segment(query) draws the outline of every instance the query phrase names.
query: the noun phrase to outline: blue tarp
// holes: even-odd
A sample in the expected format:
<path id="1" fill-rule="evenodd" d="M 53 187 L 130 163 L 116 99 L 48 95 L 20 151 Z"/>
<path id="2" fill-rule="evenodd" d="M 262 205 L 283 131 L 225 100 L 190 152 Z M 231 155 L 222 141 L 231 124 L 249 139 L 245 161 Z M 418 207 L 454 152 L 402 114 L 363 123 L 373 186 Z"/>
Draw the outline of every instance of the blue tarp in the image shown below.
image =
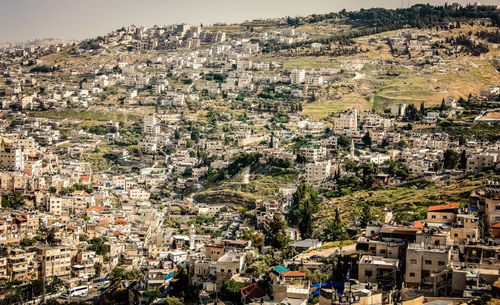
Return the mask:
<path id="1" fill-rule="evenodd" d="M 336 282 L 334 283 L 327 283 L 313 284 L 313 287 L 322 287 L 332 288 L 330 287 L 342 288 L 344 287 L 344 283 Z"/>
<path id="2" fill-rule="evenodd" d="M 313 284 L 313 288 L 336 288 L 337 295 L 342 295 L 343 293 L 344 283 L 322 283 L 318 284 Z M 320 293 L 320 289 L 316 289 L 313 291 L 313 295 L 319 295 Z"/>
<path id="3" fill-rule="evenodd" d="M 165 278 L 163 279 L 167 280 L 174 277 L 174 272 L 171 272 L 163 277 Z"/>

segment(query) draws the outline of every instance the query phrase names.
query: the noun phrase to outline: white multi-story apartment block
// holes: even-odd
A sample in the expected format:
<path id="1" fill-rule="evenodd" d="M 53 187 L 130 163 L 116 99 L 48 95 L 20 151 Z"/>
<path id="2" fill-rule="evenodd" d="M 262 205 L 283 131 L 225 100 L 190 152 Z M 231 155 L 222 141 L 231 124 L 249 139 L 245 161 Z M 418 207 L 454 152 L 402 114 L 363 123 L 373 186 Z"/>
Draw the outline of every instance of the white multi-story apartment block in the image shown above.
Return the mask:
<path id="1" fill-rule="evenodd" d="M 292 69 L 290 76 L 290 80 L 292 84 L 299 84 L 304 83 L 306 75 L 305 69 L 294 69 L 293 71 Z"/>

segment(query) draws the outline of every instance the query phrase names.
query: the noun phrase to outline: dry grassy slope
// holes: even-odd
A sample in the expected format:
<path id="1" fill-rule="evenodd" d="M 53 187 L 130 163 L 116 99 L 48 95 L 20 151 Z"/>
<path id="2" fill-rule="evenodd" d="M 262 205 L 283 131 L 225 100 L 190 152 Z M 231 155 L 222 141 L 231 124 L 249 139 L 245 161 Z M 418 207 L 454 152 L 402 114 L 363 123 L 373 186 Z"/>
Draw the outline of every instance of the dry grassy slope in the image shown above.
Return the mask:
<path id="1" fill-rule="evenodd" d="M 453 181 L 448 184 L 443 186 L 433 185 L 423 189 L 419 189 L 415 187 L 400 187 L 369 191 L 359 191 L 344 197 L 327 200 L 317 217 L 320 224 L 330 219 L 334 216 L 335 210 L 338 207 L 341 213 L 342 217 L 344 223 L 350 223 L 353 218 L 359 215 L 361 204 L 367 202 L 374 207 L 373 212 L 379 215 L 382 208 L 387 207 L 394 211 L 403 208 L 408 211 L 415 210 L 420 207 L 427 207 L 431 205 L 448 203 L 467 202 L 471 192 L 485 184 L 483 180 L 467 180 Z"/>
<path id="2" fill-rule="evenodd" d="M 377 111 L 396 103 L 408 103 L 419 104 L 423 101 L 427 106 L 438 105 L 443 98 L 454 98 L 465 97 L 471 94 L 477 94 L 481 88 L 496 85 L 500 82 L 500 75 L 493 63 L 494 58 L 500 56 L 500 49 L 489 43 L 490 52 L 479 57 L 469 56 L 461 56 L 445 57 L 439 65 L 422 68 L 409 67 L 400 69 L 398 76 L 385 77 L 385 73 L 394 69 L 394 67 L 365 65 L 362 70 L 357 72 L 363 73 L 363 77 L 349 82 L 365 87 L 372 92 L 369 101 L 364 92 L 340 92 L 336 96 L 322 97 L 315 103 L 306 104 L 303 113 L 317 119 L 326 119 L 329 112 L 335 112 L 354 107 L 361 109 L 369 109 L 373 106 Z M 311 69 L 324 67 L 335 68 L 343 67 L 344 63 L 355 62 L 359 60 L 395 60 L 400 61 L 399 67 L 404 67 L 405 58 L 394 59 L 386 45 L 382 45 L 378 48 L 368 45 L 367 39 L 396 34 L 404 30 L 397 30 L 357 39 L 358 45 L 363 49 L 369 48 L 369 52 L 347 57 L 337 57 L 333 60 L 327 57 L 315 57 L 283 58 L 284 64 L 284 69 L 302 68 Z M 442 38 L 475 32 L 485 28 L 476 24 L 475 26 L 463 26 L 459 29 L 447 31 L 441 31 L 437 33 Z"/>

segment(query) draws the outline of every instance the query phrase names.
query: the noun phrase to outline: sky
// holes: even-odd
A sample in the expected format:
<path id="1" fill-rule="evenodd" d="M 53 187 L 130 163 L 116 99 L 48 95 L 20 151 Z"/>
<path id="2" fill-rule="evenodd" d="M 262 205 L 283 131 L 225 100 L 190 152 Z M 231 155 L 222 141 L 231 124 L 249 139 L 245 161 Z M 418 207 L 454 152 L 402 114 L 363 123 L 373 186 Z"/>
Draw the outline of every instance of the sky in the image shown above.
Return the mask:
<path id="1" fill-rule="evenodd" d="M 446 0 L 428 0 L 424 1 L 412 0 L 0 0 L 0 42 L 17 42 L 40 38 L 82 39 L 95 37 L 132 24 L 148 27 L 155 25 L 164 25 L 180 23 L 187 23 L 197 25 L 201 23 L 206 25 L 218 22 L 232 23 L 255 19 L 291 16 L 303 16 L 315 13 L 337 12 L 343 9 L 350 10 L 358 10 L 362 8 L 379 7 L 394 8 L 411 5 L 422 2 L 437 5 L 443 5 Z M 481 4 L 500 4 L 500 0 L 483 0 Z M 456 2 L 465 4 L 472 0 L 450 0 L 449 3 Z"/>

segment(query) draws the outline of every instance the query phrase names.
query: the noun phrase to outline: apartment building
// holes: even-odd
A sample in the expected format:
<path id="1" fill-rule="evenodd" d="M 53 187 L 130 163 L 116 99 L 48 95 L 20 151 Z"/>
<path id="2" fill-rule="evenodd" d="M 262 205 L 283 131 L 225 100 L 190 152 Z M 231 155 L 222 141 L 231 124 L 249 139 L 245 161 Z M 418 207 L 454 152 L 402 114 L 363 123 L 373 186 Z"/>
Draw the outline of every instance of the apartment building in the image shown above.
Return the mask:
<path id="1" fill-rule="evenodd" d="M 307 147 L 302 147 L 300 150 L 300 155 L 304 158 L 309 162 L 313 162 L 320 161 L 325 159 L 327 155 L 327 151 L 325 147 L 321 146 L 305 146 Z"/>
<path id="2" fill-rule="evenodd" d="M 351 132 L 356 132 L 358 129 L 358 110 L 356 109 L 351 109 L 351 110 L 341 113 L 338 117 L 334 118 L 334 132 L 338 134 L 343 134 Z"/>
<path id="3" fill-rule="evenodd" d="M 41 265 L 41 276 L 48 277 L 69 277 L 71 273 L 71 249 L 67 247 L 61 246 L 41 246 L 36 249 L 36 258 L 40 261 Z"/>
<path id="4" fill-rule="evenodd" d="M 406 255 L 406 264 L 405 281 L 408 287 L 433 287 L 435 283 L 442 283 L 446 281 L 446 273 L 451 261 L 451 248 L 446 246 L 436 247 L 429 246 L 424 243 L 420 244 L 409 244 Z"/>
<path id="5" fill-rule="evenodd" d="M 37 268 L 34 268 L 35 261 L 35 252 L 28 252 L 24 250 L 20 249 L 11 249 L 6 252 L 7 258 L 7 272 L 10 279 L 14 281 L 16 280 L 21 281 L 28 281 L 37 278 Z"/>
<path id="6" fill-rule="evenodd" d="M 243 272 L 245 267 L 245 253 L 233 252 L 232 251 L 225 254 L 217 260 L 216 267 L 217 287 L 221 287 L 224 282 L 232 278 L 233 275 Z"/>
<path id="7" fill-rule="evenodd" d="M 305 167 L 305 181 L 310 184 L 312 184 L 318 181 L 321 181 L 327 178 L 331 175 L 331 162 L 332 161 L 328 160 L 326 161 L 310 163 L 307 163 Z"/>
<path id="8" fill-rule="evenodd" d="M 467 156 L 466 171 L 468 172 L 472 172 L 477 174 L 487 169 L 493 169 L 498 160 L 498 153 L 479 152 L 471 154 Z"/>
<path id="9" fill-rule="evenodd" d="M 451 224 L 455 222 L 458 213 L 459 203 L 452 204 L 446 204 L 442 205 L 430 206 L 427 211 L 427 223 L 440 223 Z"/>
<path id="10" fill-rule="evenodd" d="M 24 170 L 24 157 L 22 148 L 8 147 L 4 147 L 0 152 L 0 165 L 2 169 L 14 171 L 20 171 Z"/>
<path id="11" fill-rule="evenodd" d="M 389 282 L 396 283 L 397 275 L 399 268 L 400 264 L 399 259 L 386 258 L 378 256 L 367 255 L 363 255 L 360 259 L 358 263 L 358 280 L 363 283 L 376 283 Z"/>
<path id="12" fill-rule="evenodd" d="M 293 71 L 292 69 L 290 76 L 290 80 L 292 84 L 299 84 L 304 83 L 306 76 L 306 74 L 305 69 L 294 69 Z"/>

